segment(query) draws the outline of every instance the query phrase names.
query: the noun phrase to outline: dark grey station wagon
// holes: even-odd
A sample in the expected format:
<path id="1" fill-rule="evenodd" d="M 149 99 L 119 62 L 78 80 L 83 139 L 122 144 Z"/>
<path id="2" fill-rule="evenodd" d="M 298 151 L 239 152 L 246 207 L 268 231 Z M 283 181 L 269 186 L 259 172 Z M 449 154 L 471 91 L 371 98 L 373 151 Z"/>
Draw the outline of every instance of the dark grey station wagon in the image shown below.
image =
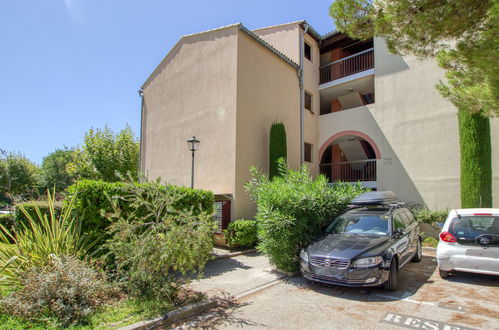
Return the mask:
<path id="1" fill-rule="evenodd" d="M 398 271 L 410 261 L 420 261 L 422 257 L 422 252 L 419 228 L 411 212 L 398 201 L 397 196 L 390 191 L 384 192 L 370 192 L 362 194 L 352 201 L 352 206 L 345 212 L 338 217 L 332 220 L 323 233 L 315 242 L 301 251 L 301 273 L 307 280 L 346 286 L 383 286 L 388 290 L 396 290 L 398 281 Z"/>

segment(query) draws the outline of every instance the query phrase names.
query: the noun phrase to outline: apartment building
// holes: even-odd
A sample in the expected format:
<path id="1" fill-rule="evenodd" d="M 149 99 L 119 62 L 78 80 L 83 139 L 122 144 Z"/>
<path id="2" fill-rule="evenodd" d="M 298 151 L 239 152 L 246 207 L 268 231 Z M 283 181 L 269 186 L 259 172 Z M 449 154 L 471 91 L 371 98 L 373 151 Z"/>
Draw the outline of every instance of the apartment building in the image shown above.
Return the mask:
<path id="1" fill-rule="evenodd" d="M 216 195 L 221 228 L 231 220 L 253 217 L 256 209 L 244 190 L 244 183 L 250 179 L 249 169 L 252 165 L 268 171 L 269 130 L 273 122 L 283 122 L 287 133 L 288 163 L 291 168 L 298 168 L 302 162 L 309 167 L 311 175 L 324 174 L 331 181 L 361 182 L 366 187 L 381 190 L 392 190 L 404 201 L 433 208 L 451 208 L 460 206 L 460 161 L 458 127 L 456 109 L 436 91 L 435 84 L 444 76 L 433 60 L 422 61 L 410 56 L 397 56 L 389 53 L 383 40 L 354 40 L 337 31 L 321 36 L 304 20 L 250 31 L 240 23 L 182 37 L 142 86 L 141 169 L 150 178 L 161 177 L 164 182 L 188 186 L 191 179 L 191 156 L 185 140 L 195 135 L 201 142 L 195 158 L 195 187 L 213 191 Z M 499 120 L 492 120 L 493 160 L 493 191 L 499 191 Z M 494 195 L 494 205 L 499 205 L 498 194 Z"/>

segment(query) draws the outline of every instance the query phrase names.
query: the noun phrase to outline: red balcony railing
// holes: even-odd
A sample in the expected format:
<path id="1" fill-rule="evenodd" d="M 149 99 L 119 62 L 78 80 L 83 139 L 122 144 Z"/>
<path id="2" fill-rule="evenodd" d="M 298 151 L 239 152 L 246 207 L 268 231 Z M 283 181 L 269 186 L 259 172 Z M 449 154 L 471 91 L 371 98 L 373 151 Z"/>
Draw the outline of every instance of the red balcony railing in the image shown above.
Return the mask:
<path id="1" fill-rule="evenodd" d="M 374 55 L 373 48 L 371 48 L 333 62 L 321 67 L 320 70 L 320 84 L 326 83 L 331 81 L 351 75 L 370 69 L 374 68 Z"/>
<path id="2" fill-rule="evenodd" d="M 329 180 L 329 182 L 343 181 L 344 182 L 371 181 L 376 181 L 376 159 L 365 160 L 355 161 L 320 164 L 320 173 L 324 174 Z"/>

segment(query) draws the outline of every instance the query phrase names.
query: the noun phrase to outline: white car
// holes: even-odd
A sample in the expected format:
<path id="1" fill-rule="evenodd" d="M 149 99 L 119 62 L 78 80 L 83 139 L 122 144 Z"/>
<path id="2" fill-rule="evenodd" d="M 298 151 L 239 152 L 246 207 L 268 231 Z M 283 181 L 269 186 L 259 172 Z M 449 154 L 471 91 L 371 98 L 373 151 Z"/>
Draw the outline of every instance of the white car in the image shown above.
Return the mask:
<path id="1" fill-rule="evenodd" d="M 480 208 L 476 209 L 459 209 L 451 210 L 443 226 L 436 254 L 437 258 L 440 277 L 445 278 L 449 276 L 449 272 L 454 271 L 467 272 L 492 275 L 499 275 L 499 209 L 491 209 Z"/>

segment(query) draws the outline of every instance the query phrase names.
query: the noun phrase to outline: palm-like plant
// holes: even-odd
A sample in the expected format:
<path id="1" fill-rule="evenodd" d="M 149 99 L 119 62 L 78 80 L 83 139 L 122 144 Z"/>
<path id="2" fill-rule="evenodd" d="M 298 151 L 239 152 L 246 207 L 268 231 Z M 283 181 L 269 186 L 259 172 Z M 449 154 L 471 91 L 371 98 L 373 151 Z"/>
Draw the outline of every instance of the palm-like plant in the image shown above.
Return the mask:
<path id="1" fill-rule="evenodd" d="M 51 193 L 47 190 L 47 198 L 49 206 L 49 214 L 42 213 L 35 204 L 36 220 L 21 206 L 20 209 L 27 219 L 27 223 L 21 222 L 16 229 L 8 229 L 0 224 L 0 287 L 15 287 L 20 285 L 20 277 L 22 273 L 34 266 L 43 266 L 55 256 L 73 256 L 79 258 L 84 256 L 92 249 L 96 241 L 91 242 L 85 235 L 81 235 L 80 228 L 72 216 L 76 196 L 73 196 L 61 212 L 60 216 L 56 215 L 54 206 L 55 192 Z"/>

